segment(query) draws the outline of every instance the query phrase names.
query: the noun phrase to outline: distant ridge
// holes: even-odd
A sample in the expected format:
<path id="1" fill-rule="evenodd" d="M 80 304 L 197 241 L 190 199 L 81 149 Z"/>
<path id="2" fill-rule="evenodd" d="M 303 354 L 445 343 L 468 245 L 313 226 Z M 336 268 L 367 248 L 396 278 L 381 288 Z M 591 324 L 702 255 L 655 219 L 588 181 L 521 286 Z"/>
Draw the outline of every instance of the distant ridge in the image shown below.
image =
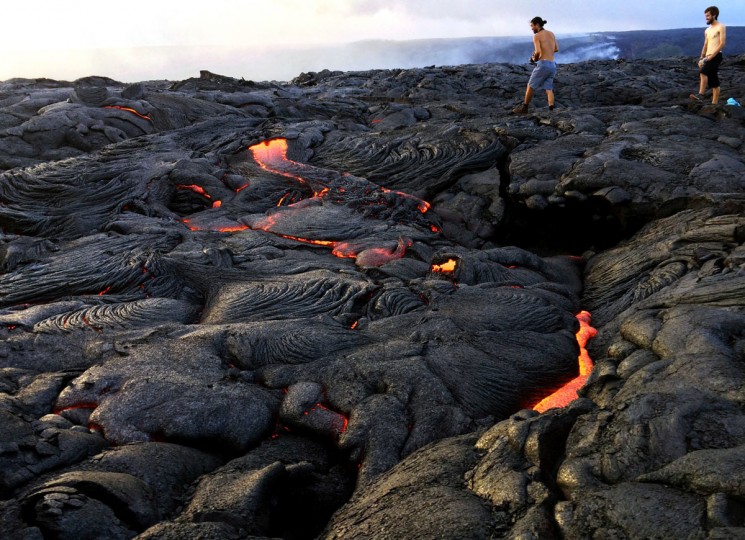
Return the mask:
<path id="1" fill-rule="evenodd" d="M 692 29 L 678 29 L 659 31 L 643 31 L 609 32 L 599 34 L 614 41 L 619 49 L 620 57 L 628 59 L 654 59 L 681 56 L 698 56 L 703 46 L 703 28 L 696 28 Z M 728 27 L 725 55 L 739 55 L 745 53 L 745 27 Z"/>
<path id="2" fill-rule="evenodd" d="M 371 41 L 357 42 L 344 47 L 339 59 L 350 57 L 366 58 L 377 67 L 390 67 L 397 64 L 401 67 L 419 67 L 431 64 L 444 65 L 490 63 L 525 63 L 531 51 L 530 35 L 509 37 L 480 37 L 399 41 Z M 572 63 L 588 60 L 624 58 L 628 60 L 649 59 L 699 55 L 703 44 L 703 28 L 690 28 L 654 31 L 599 32 L 580 35 L 557 35 L 561 49 L 557 59 L 560 63 Z M 745 27 L 728 27 L 725 55 L 745 54 Z M 343 47 L 334 47 L 337 51 Z"/>

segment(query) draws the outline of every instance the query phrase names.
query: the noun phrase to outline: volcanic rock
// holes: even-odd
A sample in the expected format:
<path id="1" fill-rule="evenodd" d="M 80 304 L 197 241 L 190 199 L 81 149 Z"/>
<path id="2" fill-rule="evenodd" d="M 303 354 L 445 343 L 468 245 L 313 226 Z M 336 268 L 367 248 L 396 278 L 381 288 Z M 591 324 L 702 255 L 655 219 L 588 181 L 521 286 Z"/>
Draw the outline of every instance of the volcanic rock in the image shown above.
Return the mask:
<path id="1" fill-rule="evenodd" d="M 656 61 L 594 61 L 560 66 L 553 112 L 539 94 L 527 116 L 511 115 L 528 79 L 529 66 L 496 64 L 302 74 L 290 83 L 254 83 L 208 72 L 187 81 L 124 83 L 101 77 L 64 81 L 14 79 L 0 84 L 0 529 L 10 538 L 580 538 L 733 537 L 745 532 L 743 369 L 745 354 L 745 118 L 740 107 L 696 103 L 687 98 L 698 78 L 691 58 Z M 745 101 L 745 58 L 732 58 L 723 67 L 723 95 Z M 571 380 L 581 391 L 545 410 L 538 403 Z M 577 338 L 587 310 L 598 333 L 584 346 Z M 586 347 L 596 364 L 589 377 L 577 360 Z"/>

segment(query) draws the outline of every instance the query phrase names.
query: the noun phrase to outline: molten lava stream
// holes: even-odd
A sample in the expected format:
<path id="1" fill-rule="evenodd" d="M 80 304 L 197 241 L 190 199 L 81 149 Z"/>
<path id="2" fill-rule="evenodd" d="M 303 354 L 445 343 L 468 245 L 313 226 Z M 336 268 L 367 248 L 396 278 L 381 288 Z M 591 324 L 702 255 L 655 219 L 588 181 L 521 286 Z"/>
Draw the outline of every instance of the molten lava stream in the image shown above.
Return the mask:
<path id="1" fill-rule="evenodd" d="M 396 247 L 392 249 L 388 246 L 373 246 L 355 245 L 351 242 L 302 238 L 277 232 L 274 227 L 281 218 L 280 213 L 267 216 L 252 225 L 251 229 L 260 230 L 299 242 L 330 247 L 334 256 L 341 258 L 354 258 L 357 265 L 364 267 L 376 267 L 403 257 L 406 251 L 414 243 L 410 238 L 399 237 Z M 303 184 L 308 184 L 307 180 L 298 174 L 310 171 L 323 171 L 315 167 L 287 159 L 288 144 L 285 138 L 267 140 L 248 147 L 254 160 L 261 168 L 270 172 L 294 179 Z M 411 195 L 378 187 L 381 193 L 393 193 L 400 197 L 414 199 L 421 214 L 427 212 L 430 207 L 429 203 Z M 313 198 L 321 198 L 329 196 L 331 189 L 328 185 L 314 191 Z M 286 198 L 291 194 L 287 194 L 278 201 L 277 206 L 283 206 Z M 343 193 L 347 190 L 343 187 L 338 187 L 334 190 Z"/>
<path id="2" fill-rule="evenodd" d="M 576 315 L 581 327 L 576 334 L 577 341 L 580 347 L 580 354 L 578 358 L 579 366 L 579 375 L 574 379 L 565 384 L 564 386 L 535 405 L 532 409 L 542 413 L 549 409 L 562 407 L 567 405 L 578 397 L 577 392 L 585 383 L 592 370 L 593 363 L 586 348 L 587 342 L 597 334 L 597 330 L 590 325 L 591 319 L 590 313 L 586 311 L 582 311 Z"/>
<path id="3" fill-rule="evenodd" d="M 301 183 L 305 184 L 306 180 L 300 176 L 287 172 L 288 169 L 293 170 L 300 169 L 304 166 L 297 162 L 287 159 L 287 153 L 288 147 L 286 138 L 274 139 L 268 140 L 248 147 L 255 161 L 260 167 L 270 172 L 295 179 Z"/>
<path id="4" fill-rule="evenodd" d="M 294 179 L 304 184 L 308 182 L 300 174 L 311 169 L 318 170 L 316 167 L 291 160 L 286 157 L 288 148 L 287 139 L 279 138 L 262 141 L 249 147 L 254 160 L 261 168 L 270 172 Z M 393 193 L 400 197 L 416 201 L 418 209 L 421 213 L 426 213 L 431 207 L 430 203 L 404 192 L 392 190 L 378 186 L 379 190 L 383 193 Z M 329 193 L 329 188 L 325 187 L 320 191 L 315 193 L 313 197 L 322 197 Z M 345 172 L 344 176 L 349 176 Z"/>
<path id="5" fill-rule="evenodd" d="M 140 113 L 134 109 L 132 108 L 120 106 L 104 106 L 104 108 L 115 109 L 116 109 L 128 112 L 133 114 L 141 118 L 152 122 L 152 119 L 148 116 Z"/>

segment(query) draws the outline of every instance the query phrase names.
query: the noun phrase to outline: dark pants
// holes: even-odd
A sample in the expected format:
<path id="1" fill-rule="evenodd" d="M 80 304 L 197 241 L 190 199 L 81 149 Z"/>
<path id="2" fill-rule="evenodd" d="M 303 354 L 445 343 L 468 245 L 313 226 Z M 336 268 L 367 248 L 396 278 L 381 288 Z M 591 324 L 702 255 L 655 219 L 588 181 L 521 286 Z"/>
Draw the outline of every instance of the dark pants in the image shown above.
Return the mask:
<path id="1" fill-rule="evenodd" d="M 708 88 L 718 88 L 720 85 L 720 80 L 718 75 L 718 71 L 723 58 L 721 52 L 704 64 L 700 71 L 701 74 L 707 76 L 708 80 Z"/>

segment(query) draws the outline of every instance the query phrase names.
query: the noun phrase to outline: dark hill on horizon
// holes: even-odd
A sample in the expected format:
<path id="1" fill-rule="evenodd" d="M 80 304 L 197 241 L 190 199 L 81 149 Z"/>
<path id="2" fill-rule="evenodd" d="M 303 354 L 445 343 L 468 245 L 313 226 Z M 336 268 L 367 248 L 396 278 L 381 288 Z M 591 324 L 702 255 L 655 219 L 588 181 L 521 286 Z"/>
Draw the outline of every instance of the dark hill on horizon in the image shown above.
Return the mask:
<path id="1" fill-rule="evenodd" d="M 531 50 L 530 35 L 520 36 L 470 37 L 466 38 L 395 41 L 372 40 L 356 42 L 345 46 L 314 50 L 313 55 L 320 56 L 332 55 L 336 64 L 344 67 L 327 66 L 331 69 L 352 69 L 355 63 L 364 63 L 368 68 L 419 67 L 432 64 L 437 65 L 477 64 L 486 63 L 526 63 Z M 692 56 L 698 56 L 703 45 L 703 28 L 698 28 L 652 31 L 601 32 L 576 35 L 557 35 L 561 49 L 556 61 L 563 64 L 591 60 L 624 59 L 629 60 Z M 745 53 L 745 27 L 728 27 L 725 56 L 735 56 Z"/>
<path id="2" fill-rule="evenodd" d="M 681 56 L 698 56 L 703 45 L 703 30 L 699 28 L 693 29 L 679 29 L 660 31 L 634 31 L 610 33 L 601 34 L 615 40 L 620 52 L 620 56 L 627 59 L 654 59 Z M 725 54 L 731 56 L 745 53 L 745 27 L 728 27 Z"/>

